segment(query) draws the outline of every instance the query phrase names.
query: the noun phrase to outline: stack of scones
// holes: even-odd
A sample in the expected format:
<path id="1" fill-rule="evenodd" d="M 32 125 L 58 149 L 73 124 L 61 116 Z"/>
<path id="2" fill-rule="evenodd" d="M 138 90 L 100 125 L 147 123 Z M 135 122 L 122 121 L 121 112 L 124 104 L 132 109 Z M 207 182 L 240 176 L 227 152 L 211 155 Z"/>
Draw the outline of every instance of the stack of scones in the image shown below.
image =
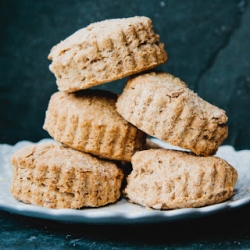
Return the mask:
<path id="1" fill-rule="evenodd" d="M 131 202 L 155 209 L 172 209 L 192 207 L 199 207 L 224 201 L 232 196 L 238 175 L 236 170 L 224 160 L 213 156 L 228 134 L 227 117 L 224 111 L 200 98 L 180 79 L 168 73 L 152 71 L 152 69 L 166 62 L 168 57 L 160 38 L 153 30 L 152 22 L 148 17 L 137 17 L 114 19 L 94 23 L 76 32 L 52 48 L 48 57 L 52 62 L 49 69 L 54 73 L 59 91 L 53 94 L 49 102 L 43 127 L 55 141 L 50 143 L 39 143 L 24 147 L 12 155 L 13 176 L 11 186 L 11 193 L 17 199 L 25 203 L 52 208 L 65 208 L 100 207 L 117 201 L 123 195 Z M 93 87 L 126 77 L 131 75 L 122 93 L 119 96 L 111 92 L 92 88 Z M 161 148 L 150 143 L 149 135 L 182 149 L 174 150 Z"/>

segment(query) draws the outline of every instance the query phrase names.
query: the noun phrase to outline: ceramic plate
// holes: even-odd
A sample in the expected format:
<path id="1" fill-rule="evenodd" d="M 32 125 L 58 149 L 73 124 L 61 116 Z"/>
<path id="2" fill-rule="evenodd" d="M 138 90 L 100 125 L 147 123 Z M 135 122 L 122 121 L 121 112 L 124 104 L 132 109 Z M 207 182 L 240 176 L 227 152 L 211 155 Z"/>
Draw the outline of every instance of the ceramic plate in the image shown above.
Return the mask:
<path id="1" fill-rule="evenodd" d="M 225 210 L 231 209 L 242 206 L 250 202 L 250 150 L 235 151 L 232 146 L 221 146 L 216 155 L 226 160 L 237 169 L 239 177 L 235 187 L 235 194 L 231 199 L 219 204 L 198 208 L 190 208 L 164 211 L 150 210 L 138 205 L 128 203 L 126 199 L 124 198 L 114 204 L 99 208 L 86 208 L 77 210 L 69 209 L 51 209 L 27 204 L 20 202 L 13 198 L 9 190 L 12 175 L 10 161 L 10 157 L 12 153 L 25 146 L 34 143 L 27 141 L 22 141 L 13 146 L 5 144 L 0 144 L 0 161 L 1 165 L 0 178 L 0 209 L 21 215 L 64 222 L 73 223 L 113 224 L 123 224 L 146 223 L 166 222 L 186 219 L 190 219 L 210 215 Z M 152 141 L 166 148 L 176 148 L 156 139 L 152 139 Z M 52 139 L 44 139 L 37 143 L 52 141 Z"/>

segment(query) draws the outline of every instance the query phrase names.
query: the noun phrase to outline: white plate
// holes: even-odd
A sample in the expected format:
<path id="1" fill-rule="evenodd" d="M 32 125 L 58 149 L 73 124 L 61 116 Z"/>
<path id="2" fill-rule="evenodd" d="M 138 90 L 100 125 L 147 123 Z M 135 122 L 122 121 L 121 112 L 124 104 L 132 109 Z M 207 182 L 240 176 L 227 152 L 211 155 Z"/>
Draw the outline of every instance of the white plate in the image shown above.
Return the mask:
<path id="1" fill-rule="evenodd" d="M 242 206 L 250 202 L 250 150 L 235 151 L 233 147 L 229 146 L 221 146 L 218 151 L 217 155 L 226 160 L 237 169 L 239 176 L 235 188 L 235 194 L 231 199 L 222 203 L 199 208 L 192 208 L 172 210 L 167 211 L 149 210 L 141 206 L 129 203 L 124 198 L 114 204 L 99 208 L 86 208 L 77 210 L 69 209 L 51 209 L 27 204 L 20 202 L 13 198 L 9 190 L 12 174 L 9 160 L 12 153 L 21 148 L 32 143 L 28 141 L 22 141 L 13 146 L 5 144 L 0 144 L 0 161 L 1 165 L 0 178 L 0 209 L 14 213 L 32 217 L 72 223 L 114 224 L 123 224 L 146 223 L 165 222 L 196 218 L 208 215 L 229 209 L 231 209 Z M 174 148 L 156 139 L 151 140 L 167 148 Z M 50 139 L 45 139 L 38 142 L 53 141 Z"/>

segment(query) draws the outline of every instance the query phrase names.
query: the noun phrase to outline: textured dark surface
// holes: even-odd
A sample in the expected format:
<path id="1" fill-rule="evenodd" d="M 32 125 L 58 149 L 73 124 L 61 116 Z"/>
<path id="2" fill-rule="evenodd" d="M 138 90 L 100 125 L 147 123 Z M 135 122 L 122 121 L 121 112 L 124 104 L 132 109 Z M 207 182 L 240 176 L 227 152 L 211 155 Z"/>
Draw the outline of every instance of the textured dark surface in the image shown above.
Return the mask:
<path id="1" fill-rule="evenodd" d="M 181 78 L 196 92 L 206 100 L 226 110 L 229 120 L 229 136 L 225 143 L 233 145 L 238 149 L 250 149 L 250 0 L 231 0 L 227 1 L 215 0 L 207 1 L 197 0 L 183 1 L 177 0 L 145 1 L 141 0 L 129 1 L 88 0 L 84 1 L 39 0 L 35 1 L 2 0 L 0 4 L 0 102 L 0 143 L 13 144 L 21 140 L 37 141 L 49 135 L 42 128 L 45 114 L 50 96 L 57 90 L 55 78 L 48 68 L 50 62 L 47 58 L 50 48 L 77 30 L 93 22 L 105 19 L 145 15 L 152 19 L 155 30 L 161 37 L 169 56 L 169 62 L 158 68 Z M 205 219 L 172 224 L 126 227 L 115 227 L 84 225 L 75 226 L 27 218 L 0 212 L 0 249 L 23 249 L 27 247 L 34 249 L 178 249 L 250 249 L 250 230 L 249 205 L 244 208 Z M 127 79 L 119 81 L 99 86 L 99 88 L 106 89 L 120 94 Z"/>
<path id="2" fill-rule="evenodd" d="M 0 221 L 1 225 L 0 236 L 0 249 L 73 249 L 98 249 L 102 250 L 133 249 L 161 250 L 188 249 L 192 250 L 201 249 L 250 249 L 250 216 L 245 215 L 249 213 L 250 205 L 243 208 L 228 212 L 221 213 L 210 217 L 190 220 L 180 222 L 159 224 L 123 226 L 75 224 L 66 224 L 15 215 L 4 212 L 0 212 Z"/>

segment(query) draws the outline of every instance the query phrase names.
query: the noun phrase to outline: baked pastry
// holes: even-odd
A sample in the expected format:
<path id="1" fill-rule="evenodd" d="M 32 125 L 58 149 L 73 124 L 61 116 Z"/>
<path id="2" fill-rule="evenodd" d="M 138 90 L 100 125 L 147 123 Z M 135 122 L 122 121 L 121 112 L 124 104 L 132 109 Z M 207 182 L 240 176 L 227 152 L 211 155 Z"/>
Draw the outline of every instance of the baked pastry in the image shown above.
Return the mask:
<path id="1" fill-rule="evenodd" d="M 101 160 L 93 156 L 68 148 L 62 146 L 58 144 L 52 144 L 43 143 L 25 147 L 14 153 L 11 158 L 11 162 L 13 166 L 13 174 L 11 186 L 11 194 L 17 199 L 26 203 L 52 208 L 68 208 L 97 207 L 105 205 L 109 203 L 113 203 L 118 200 L 121 194 L 120 190 L 123 177 L 122 171 L 112 162 Z"/>
<path id="2" fill-rule="evenodd" d="M 104 158 L 125 161 L 130 161 L 133 154 L 137 151 L 142 149 L 145 143 L 146 137 L 145 133 L 144 133 L 126 121 L 117 113 L 115 105 L 117 95 L 107 91 L 99 90 L 84 90 L 74 93 L 57 92 L 52 95 L 49 103 L 43 128 L 48 131 L 51 136 L 57 141 L 72 148 Z"/>
<path id="3" fill-rule="evenodd" d="M 152 22 L 148 17 L 136 17 L 117 19 L 112 19 L 94 23 L 76 32 L 69 37 L 52 48 L 48 57 L 52 62 L 49 68 L 55 74 L 59 90 L 67 92 L 72 92 L 98 85 L 118 79 L 153 68 L 167 61 L 167 54 L 164 49 L 164 45 L 160 41 L 159 35 L 155 34 L 152 26 Z"/>
<path id="4" fill-rule="evenodd" d="M 187 87 L 187 85 L 178 78 L 166 73 L 160 73 L 152 72 L 139 75 L 129 80 L 125 87 L 116 104 L 118 113 L 122 115 L 124 119 L 136 126 L 141 130 L 150 135 L 167 142 L 173 145 L 181 148 L 190 150 L 196 154 L 207 156 L 215 153 L 228 134 L 228 128 L 226 124 L 227 118 L 225 111 L 207 102 L 201 98 L 195 93 Z"/>
<path id="5" fill-rule="evenodd" d="M 144 206 L 157 209 L 172 209 L 196 207 L 219 203 L 229 198 L 233 195 L 234 187 L 238 176 L 236 170 L 224 160 L 214 156 L 210 156 L 206 157 L 198 156 L 188 152 L 165 149 L 152 149 L 138 152 L 132 158 L 132 165 L 133 169 L 127 180 L 127 185 L 125 189 L 125 194 L 131 202 Z"/>

